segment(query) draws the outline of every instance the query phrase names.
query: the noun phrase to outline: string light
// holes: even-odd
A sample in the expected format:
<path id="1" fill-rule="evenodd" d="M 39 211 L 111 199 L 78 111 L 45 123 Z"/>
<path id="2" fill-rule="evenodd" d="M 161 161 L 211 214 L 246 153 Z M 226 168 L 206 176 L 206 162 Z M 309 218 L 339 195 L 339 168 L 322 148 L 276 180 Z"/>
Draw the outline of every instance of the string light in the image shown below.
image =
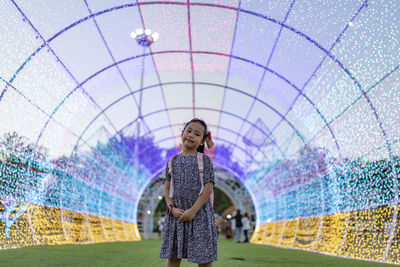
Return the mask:
<path id="1" fill-rule="evenodd" d="M 190 85 L 190 95 L 196 89 L 196 103 L 223 109 L 222 117 L 205 118 L 219 122 L 218 141 L 228 143 L 229 147 L 218 144 L 214 160 L 236 173 L 252 194 L 257 216 L 252 242 L 301 249 L 334 255 L 371 260 L 400 263 L 399 192 L 399 152 L 400 99 L 398 3 L 394 1 L 338 3 L 334 6 L 313 6 L 310 1 L 296 2 L 290 8 L 283 5 L 267 5 L 262 1 L 241 1 L 223 1 L 215 5 L 172 5 L 168 2 L 141 6 L 142 19 L 150 29 L 137 29 L 129 35 L 144 49 L 157 42 L 151 64 L 144 64 L 146 74 L 158 70 L 158 77 L 145 76 L 146 86 L 175 81 L 181 72 L 186 73 L 185 82 L 212 82 L 224 97 L 218 98 L 212 94 L 202 100 L 198 84 Z M 128 107 L 134 107 L 134 102 L 104 110 L 111 102 L 137 89 L 120 90 L 120 84 L 137 85 L 140 68 L 130 47 L 126 55 L 120 48 L 132 43 L 123 26 L 108 29 L 105 18 L 129 8 L 138 8 L 130 4 L 106 9 L 102 6 L 90 17 L 76 5 L 59 3 L 37 7 L 28 1 L 19 1 L 17 9 L 11 2 L 0 4 L 5 11 L 0 18 L 3 45 L 0 75 L 2 97 L 0 101 L 1 126 L 0 153 L 0 248 L 9 248 L 40 244 L 74 244 L 123 240 L 140 240 L 136 213 L 140 195 L 148 183 L 147 179 L 164 167 L 169 154 L 155 158 L 163 151 L 149 139 L 143 138 L 128 142 L 122 133 L 109 138 L 133 117 Z M 235 126 L 241 123 L 240 118 L 259 127 L 256 120 L 261 117 L 267 126 L 260 142 L 232 141 L 236 132 L 241 135 L 252 132 L 247 124 L 240 130 Z M 160 105 L 155 100 L 164 99 L 166 107 L 175 106 L 178 99 L 152 86 L 143 96 L 143 106 L 151 116 L 158 116 L 146 99 L 153 99 L 158 111 Z M 255 159 L 246 160 L 235 146 L 250 150 L 251 142 Z M 166 128 L 167 115 L 153 124 L 149 130 Z M 141 155 L 132 160 L 132 151 L 139 143 L 143 145 Z M 53 16 L 53 6 L 61 9 L 65 17 Z M 82 140 L 71 155 L 75 142 L 85 130 Z M 54 17 L 59 24 L 54 29 L 48 26 Z M 111 39 L 118 29 L 123 29 L 115 40 Z M 87 27 L 97 31 L 80 34 Z M 138 121 L 148 122 L 144 114 Z M 190 7 L 190 28 L 187 22 Z M 133 68 L 123 68 L 132 62 Z"/>

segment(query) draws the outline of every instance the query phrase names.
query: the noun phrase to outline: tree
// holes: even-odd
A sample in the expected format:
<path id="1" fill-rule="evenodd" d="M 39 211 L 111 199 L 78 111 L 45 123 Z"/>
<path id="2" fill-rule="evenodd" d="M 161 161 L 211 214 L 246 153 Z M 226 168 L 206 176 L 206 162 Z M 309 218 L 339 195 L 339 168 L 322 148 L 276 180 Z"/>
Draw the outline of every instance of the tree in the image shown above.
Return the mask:
<path id="1" fill-rule="evenodd" d="M 2 159 L 0 163 L 1 178 L 0 187 L 0 197 L 4 198 L 10 195 L 14 198 L 22 202 L 27 200 L 29 193 L 32 193 L 36 188 L 41 179 L 49 170 L 49 166 L 46 161 L 47 159 L 47 150 L 41 146 L 35 146 L 35 144 L 31 143 L 24 137 L 20 136 L 15 132 L 11 133 L 6 133 L 0 140 L 0 153 Z"/>

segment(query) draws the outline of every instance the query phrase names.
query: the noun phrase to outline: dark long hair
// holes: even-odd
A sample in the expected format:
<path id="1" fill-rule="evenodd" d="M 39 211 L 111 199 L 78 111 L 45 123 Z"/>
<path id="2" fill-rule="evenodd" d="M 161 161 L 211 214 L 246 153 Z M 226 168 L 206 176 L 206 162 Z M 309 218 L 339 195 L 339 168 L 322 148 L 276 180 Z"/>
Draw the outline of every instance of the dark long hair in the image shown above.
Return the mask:
<path id="1" fill-rule="evenodd" d="M 186 123 L 182 132 L 182 136 L 186 128 L 190 123 L 194 123 L 195 122 L 200 123 L 203 127 L 204 128 L 203 139 L 204 141 L 207 137 L 207 128 L 208 128 L 206 123 L 202 120 L 197 118 L 193 118 L 192 120 Z M 197 148 L 197 152 L 204 153 L 204 145 L 205 144 L 201 145 Z"/>

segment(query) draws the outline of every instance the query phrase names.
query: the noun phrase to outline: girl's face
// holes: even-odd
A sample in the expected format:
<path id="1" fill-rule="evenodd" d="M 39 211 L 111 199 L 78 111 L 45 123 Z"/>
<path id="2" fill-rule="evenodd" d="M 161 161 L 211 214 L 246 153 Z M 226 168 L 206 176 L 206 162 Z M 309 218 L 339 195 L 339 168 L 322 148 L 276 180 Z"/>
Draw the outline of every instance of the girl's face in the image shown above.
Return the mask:
<path id="1" fill-rule="evenodd" d="M 197 150 L 197 148 L 201 145 L 203 145 L 205 140 L 203 139 L 205 130 L 203 126 L 199 123 L 197 122 L 193 122 L 189 124 L 188 124 L 183 133 L 182 134 L 182 143 L 185 148 L 189 150 Z"/>

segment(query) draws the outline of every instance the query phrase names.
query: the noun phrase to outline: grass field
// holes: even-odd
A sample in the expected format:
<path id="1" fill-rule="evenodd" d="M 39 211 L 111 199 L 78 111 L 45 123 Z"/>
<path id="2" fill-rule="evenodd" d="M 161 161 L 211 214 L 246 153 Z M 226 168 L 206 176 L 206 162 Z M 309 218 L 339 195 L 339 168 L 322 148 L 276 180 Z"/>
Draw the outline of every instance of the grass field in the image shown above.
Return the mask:
<path id="1" fill-rule="evenodd" d="M 38 246 L 7 250 L 0 251 L 0 266 L 14 267 L 15 266 L 26 266 L 30 267 L 43 266 L 82 266 L 86 267 L 93 266 L 141 266 L 145 267 L 152 266 L 165 266 L 165 260 L 159 258 L 160 240 L 147 240 L 136 242 L 122 242 L 81 245 Z M 316 254 L 303 251 L 282 249 L 273 247 L 243 243 L 237 243 L 230 240 L 220 239 L 218 243 L 218 261 L 213 264 L 214 267 L 275 266 L 336 266 L 334 267 L 345 266 L 353 267 L 362 266 L 394 266 L 392 265 L 339 258 Z M 195 264 L 189 263 L 183 259 L 181 266 L 198 266 Z"/>

